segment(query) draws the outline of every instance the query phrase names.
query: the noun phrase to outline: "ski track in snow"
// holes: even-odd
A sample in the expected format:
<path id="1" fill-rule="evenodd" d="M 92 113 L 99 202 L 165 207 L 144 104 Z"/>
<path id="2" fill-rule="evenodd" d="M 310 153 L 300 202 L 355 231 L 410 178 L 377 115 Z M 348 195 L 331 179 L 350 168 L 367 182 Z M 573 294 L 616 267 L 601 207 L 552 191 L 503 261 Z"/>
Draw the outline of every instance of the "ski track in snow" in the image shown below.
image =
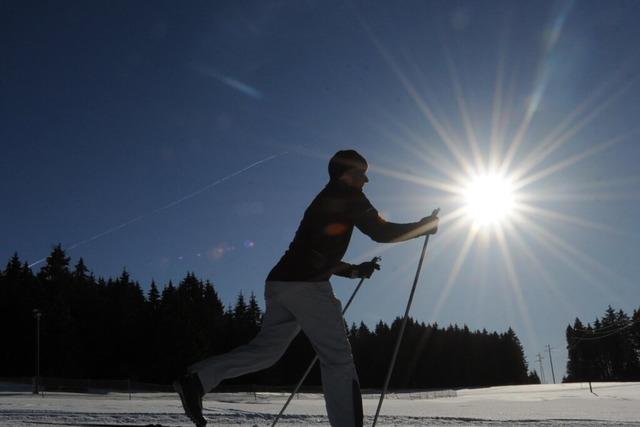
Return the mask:
<path id="1" fill-rule="evenodd" d="M 167 427 L 190 426 L 194 425 L 183 416 L 152 416 L 134 413 L 104 416 L 99 414 L 95 416 L 83 414 L 66 414 L 62 416 L 53 416 L 49 414 L 20 414 L 12 416 L 0 413 L 0 425 L 5 426 L 26 427 L 59 425 L 64 426 L 138 426 L 142 427 L 151 425 Z M 551 419 L 543 420 L 536 419 L 528 420 L 490 420 L 462 418 L 381 416 L 378 421 L 378 426 L 529 426 L 551 426 L 555 427 L 568 426 L 638 426 L 640 423 L 602 420 L 569 419 L 555 420 Z M 234 417 L 230 416 L 207 417 L 209 426 L 229 427 L 234 426 L 269 426 L 273 417 L 255 416 Z M 296 415 L 282 417 L 278 425 L 293 427 L 312 425 L 329 425 L 326 417 Z M 371 425 L 373 417 L 365 417 L 365 425 Z"/>
<path id="2" fill-rule="evenodd" d="M 52 411 L 0 411 L 0 425 L 20 427 L 73 426 L 82 427 L 97 426 L 137 426 L 142 427 L 147 426 L 180 427 L 193 425 L 185 416 L 176 414 L 160 414 L 152 415 L 145 413 L 134 413 L 108 414 L 94 413 L 90 414 L 74 413 L 56 413 Z M 466 427 L 479 426 L 485 427 L 492 426 L 513 426 L 517 427 L 546 426 L 558 427 L 569 426 L 638 426 L 640 423 L 603 420 L 573 419 L 561 419 L 497 420 L 457 417 L 425 417 L 379 416 L 378 426 L 462 426 Z M 229 427 L 248 426 L 269 426 L 273 419 L 272 415 L 255 414 L 233 415 L 223 415 L 207 416 L 209 426 Z M 284 415 L 277 425 L 292 427 L 299 427 L 311 425 L 329 426 L 327 416 L 297 415 L 288 416 Z M 365 416 L 364 425 L 371 425 L 373 417 Z"/>
<path id="3" fill-rule="evenodd" d="M 546 426 L 556 427 L 569 426 L 640 426 L 640 383 L 594 384 L 595 395 L 583 384 L 494 387 L 482 389 L 469 389 L 446 393 L 420 392 L 391 394 L 384 404 L 377 424 L 382 427 L 393 426 L 500 426 Z M 194 426 L 184 414 L 176 396 L 169 394 L 140 393 L 134 395 L 131 401 L 126 394 L 114 393 L 95 395 L 64 393 L 47 393 L 45 397 L 35 396 L 24 390 L 17 392 L 0 387 L 0 426 L 23 427 L 71 426 L 84 427 L 94 426 L 179 427 Z M 269 426 L 287 397 L 282 394 L 260 393 L 212 393 L 204 402 L 204 413 L 210 427 Z M 285 427 L 329 426 L 321 394 L 299 394 L 278 424 Z M 365 412 L 364 425 L 371 425 L 377 402 L 377 395 L 365 395 L 363 400 Z"/>

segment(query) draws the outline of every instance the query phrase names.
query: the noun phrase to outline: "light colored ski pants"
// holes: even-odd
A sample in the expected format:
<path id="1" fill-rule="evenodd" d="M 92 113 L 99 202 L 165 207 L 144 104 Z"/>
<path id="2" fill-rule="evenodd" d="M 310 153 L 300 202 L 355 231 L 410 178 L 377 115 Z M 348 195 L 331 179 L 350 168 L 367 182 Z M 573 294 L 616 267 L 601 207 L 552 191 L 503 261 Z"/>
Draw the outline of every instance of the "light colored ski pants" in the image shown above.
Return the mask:
<path id="1" fill-rule="evenodd" d="M 326 406 L 330 423 L 335 427 L 362 427 L 362 404 L 358 379 L 354 364 L 342 314 L 341 302 L 334 295 L 330 282 L 290 282 L 268 281 L 265 287 L 266 310 L 264 314 L 262 328 L 256 337 L 246 345 L 240 346 L 225 354 L 214 356 L 190 366 L 188 371 L 197 373 L 205 391 L 210 391 L 224 379 L 236 377 L 270 367 L 281 358 L 290 343 L 301 329 L 309 339 L 320 359 L 322 381 Z"/>

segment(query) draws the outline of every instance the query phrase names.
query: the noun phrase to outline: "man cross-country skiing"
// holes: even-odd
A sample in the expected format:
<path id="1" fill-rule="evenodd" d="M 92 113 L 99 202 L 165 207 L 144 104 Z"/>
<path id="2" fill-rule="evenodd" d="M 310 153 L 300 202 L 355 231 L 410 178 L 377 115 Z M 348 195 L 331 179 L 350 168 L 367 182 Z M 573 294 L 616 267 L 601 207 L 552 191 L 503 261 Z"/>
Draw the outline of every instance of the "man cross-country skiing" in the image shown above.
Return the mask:
<path id="1" fill-rule="evenodd" d="M 359 383 L 341 311 L 341 303 L 334 295 L 329 279 L 333 274 L 351 278 L 369 278 L 379 266 L 373 261 L 352 265 L 342 261 L 350 240 L 354 226 L 377 242 L 397 242 L 436 232 L 438 224 L 437 216 L 429 216 L 415 223 L 399 224 L 385 221 L 361 191 L 368 181 L 366 160 L 353 149 L 336 152 L 329 162 L 330 181 L 307 208 L 292 243 L 266 279 L 265 293 L 266 307 L 260 332 L 252 341 L 225 354 L 214 356 L 194 364 L 187 369 L 188 373 L 174 382 L 174 387 L 179 394 L 186 413 L 198 427 L 207 425 L 202 413 L 202 397 L 224 380 L 268 368 L 281 358 L 290 343 L 302 328 L 320 358 L 322 383 L 329 420 L 333 427 L 362 427 L 362 405 Z"/>

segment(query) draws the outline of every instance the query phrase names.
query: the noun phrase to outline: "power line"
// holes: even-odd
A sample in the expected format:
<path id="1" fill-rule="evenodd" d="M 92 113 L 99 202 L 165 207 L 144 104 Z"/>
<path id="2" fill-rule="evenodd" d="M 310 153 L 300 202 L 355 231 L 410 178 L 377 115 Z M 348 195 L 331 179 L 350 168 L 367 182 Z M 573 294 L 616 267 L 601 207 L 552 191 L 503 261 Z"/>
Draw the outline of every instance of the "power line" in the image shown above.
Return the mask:
<path id="1" fill-rule="evenodd" d="M 579 331 L 589 333 L 605 333 L 613 329 L 623 328 L 631 324 L 638 323 L 640 319 L 636 320 L 630 319 L 631 320 L 621 321 L 615 322 L 608 325 L 595 328 L 590 327 L 586 328 L 578 328 L 570 327 L 574 331 Z"/>
<path id="2" fill-rule="evenodd" d="M 582 337 L 574 334 L 567 338 L 568 341 L 567 350 L 568 351 L 572 349 L 583 341 L 594 341 L 606 338 L 610 336 L 615 335 L 625 329 L 629 328 L 634 325 L 640 322 L 640 318 L 636 320 L 630 320 L 628 324 L 610 332 L 603 335 L 598 335 L 594 330 L 588 332 L 591 336 Z M 574 341 L 569 344 L 569 340 Z"/>
<path id="3" fill-rule="evenodd" d="M 630 328 L 636 322 L 632 322 L 611 332 L 607 333 L 603 335 L 591 334 L 594 336 L 588 337 L 582 337 L 573 335 L 571 339 L 578 341 L 589 341 L 602 339 L 613 335 L 617 334 L 623 330 L 626 329 Z"/>

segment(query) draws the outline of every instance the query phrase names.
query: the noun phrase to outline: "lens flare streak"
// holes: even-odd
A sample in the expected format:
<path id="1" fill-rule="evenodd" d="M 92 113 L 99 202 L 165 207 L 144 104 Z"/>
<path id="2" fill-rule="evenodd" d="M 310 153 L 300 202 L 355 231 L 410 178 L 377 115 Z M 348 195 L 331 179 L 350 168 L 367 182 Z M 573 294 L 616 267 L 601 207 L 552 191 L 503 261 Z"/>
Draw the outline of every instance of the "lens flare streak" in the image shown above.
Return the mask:
<path id="1" fill-rule="evenodd" d="M 510 252 L 504 232 L 502 227 L 496 227 L 496 233 L 497 239 L 508 275 L 510 287 L 513 292 L 521 316 L 528 334 L 535 347 L 538 347 L 536 335 L 530 315 L 522 293 L 522 289 L 517 271 Z"/>
<path id="2" fill-rule="evenodd" d="M 509 237 L 510 241 L 514 241 L 533 267 L 533 269 L 542 280 L 543 281 L 537 282 L 545 285 L 547 291 L 552 294 L 552 299 L 557 301 L 564 306 L 566 313 L 573 313 L 578 312 L 577 307 L 571 304 L 571 298 L 562 292 L 560 286 L 554 281 L 549 272 L 549 270 L 526 242 L 519 231 L 512 222 L 505 222 L 505 229 Z"/>
<path id="3" fill-rule="evenodd" d="M 445 303 L 463 266 L 469 252 L 474 242 L 479 229 L 471 228 L 468 232 L 467 236 L 452 268 L 447 281 L 444 287 L 441 291 L 431 316 L 431 321 L 435 321 L 440 313 L 440 311 Z"/>

